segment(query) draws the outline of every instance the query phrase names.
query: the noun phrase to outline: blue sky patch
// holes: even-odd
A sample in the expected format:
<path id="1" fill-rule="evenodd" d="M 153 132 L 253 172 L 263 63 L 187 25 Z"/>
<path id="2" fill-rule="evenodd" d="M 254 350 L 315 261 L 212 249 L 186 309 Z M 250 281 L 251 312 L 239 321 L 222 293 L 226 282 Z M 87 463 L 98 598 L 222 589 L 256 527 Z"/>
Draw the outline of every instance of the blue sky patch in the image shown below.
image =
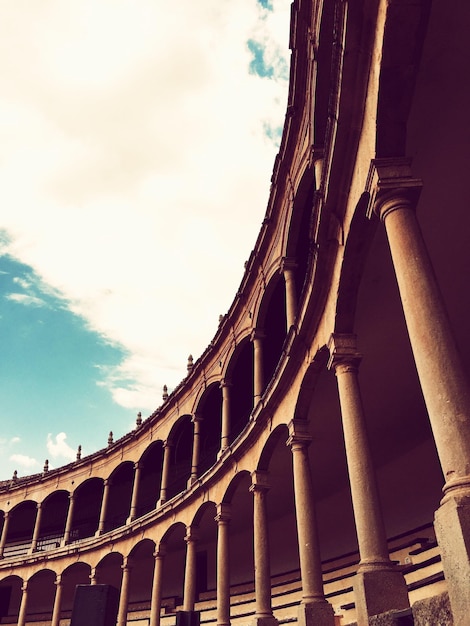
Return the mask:
<path id="1" fill-rule="evenodd" d="M 272 0 L 257 0 L 260 5 L 265 9 L 271 11 L 273 10 Z"/>
<path id="2" fill-rule="evenodd" d="M 255 74 L 263 78 L 272 78 L 274 75 L 274 67 L 271 65 L 267 65 L 265 60 L 264 47 L 259 43 L 250 38 L 247 43 L 249 49 L 253 57 L 249 65 L 249 70 L 251 74 Z"/>

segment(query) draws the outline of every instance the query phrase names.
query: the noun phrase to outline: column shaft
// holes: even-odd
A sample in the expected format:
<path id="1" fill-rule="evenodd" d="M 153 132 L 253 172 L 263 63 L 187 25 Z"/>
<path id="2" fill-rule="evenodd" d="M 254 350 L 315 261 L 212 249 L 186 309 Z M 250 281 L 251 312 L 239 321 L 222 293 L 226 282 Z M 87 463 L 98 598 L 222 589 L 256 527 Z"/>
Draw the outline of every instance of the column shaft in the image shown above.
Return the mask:
<path id="1" fill-rule="evenodd" d="M 195 415 L 192 420 L 194 426 L 193 431 L 193 443 L 192 454 L 191 475 L 189 481 L 189 487 L 197 480 L 198 476 L 199 469 L 200 449 L 200 430 L 202 418 L 199 416 Z"/>
<path id="2" fill-rule="evenodd" d="M 164 446 L 164 453 L 161 484 L 159 503 L 157 504 L 161 505 L 165 503 L 167 499 L 167 495 L 169 476 L 170 470 L 171 452 L 172 446 L 170 442 L 166 442 Z"/>
<path id="3" fill-rule="evenodd" d="M 367 624 L 370 616 L 409 607 L 407 587 L 403 575 L 389 559 L 388 548 L 372 457 L 369 445 L 363 408 L 357 373 L 360 356 L 356 349 L 356 338 L 352 335 L 331 335 L 329 348 L 331 353 L 329 365 L 334 367 L 337 379 L 352 500 L 359 547 L 360 561 L 355 582 L 356 613 L 358 624 Z"/>
<path id="4" fill-rule="evenodd" d="M 163 573 L 164 558 L 165 556 L 163 546 L 160 546 L 155 552 L 154 572 L 153 576 L 151 598 L 150 621 L 149 626 L 159 626 L 160 622 L 160 618 L 162 597 Z"/>
<path id="5" fill-rule="evenodd" d="M 217 626 L 228 626 L 230 623 L 230 559 L 229 540 L 230 506 L 224 503 L 218 506 L 218 513 L 216 517 L 218 531 L 217 542 Z"/>
<path id="6" fill-rule="evenodd" d="M 140 464 L 138 462 L 134 466 L 134 478 L 132 495 L 131 502 L 130 513 L 126 523 L 132 522 L 137 516 L 137 511 L 139 492 L 141 473 L 142 469 Z"/>
<path id="7" fill-rule="evenodd" d="M 221 442 L 220 453 L 224 452 L 229 446 L 230 440 L 231 418 L 231 384 L 227 381 L 222 381 L 220 386 L 222 390 L 222 413 L 221 436 Z"/>
<path id="8" fill-rule="evenodd" d="M 55 582 L 56 587 L 56 591 L 54 601 L 53 611 L 51 623 L 51 626 L 60 626 L 61 604 L 62 594 L 63 588 L 60 574 L 58 575 Z"/>
<path id="9" fill-rule="evenodd" d="M 104 481 L 104 486 L 102 502 L 101 506 L 99 522 L 98 529 L 96 533 L 96 536 L 102 535 L 105 531 L 107 513 L 111 483 L 109 479 Z"/>
<path id="10" fill-rule="evenodd" d="M 72 528 L 73 519 L 75 504 L 75 498 L 73 492 L 69 497 L 69 508 L 68 510 L 65 531 L 62 545 L 68 544 L 70 540 L 70 536 Z"/>
<path id="11" fill-rule="evenodd" d="M 297 298 L 295 276 L 296 263 L 292 259 L 284 258 L 281 267 L 285 282 L 286 296 L 286 313 L 287 333 L 293 324 L 294 325 L 297 313 Z"/>
<path id="12" fill-rule="evenodd" d="M 35 523 L 30 551 L 30 553 L 34 553 L 36 550 L 40 532 L 41 521 L 42 517 L 42 507 L 41 503 L 37 503 L 37 513 Z"/>
<path id="13" fill-rule="evenodd" d="M 8 532 L 10 517 L 9 513 L 8 511 L 4 513 L 4 520 L 0 542 L 0 558 L 3 558 Z"/>
<path id="14" fill-rule="evenodd" d="M 22 587 L 22 593 L 20 606 L 17 626 L 25 626 L 26 622 L 27 609 L 28 591 L 28 581 L 24 581 Z"/>
<path id="15" fill-rule="evenodd" d="M 184 587 L 183 610 L 186 611 L 194 611 L 196 596 L 196 557 L 197 535 L 194 528 L 188 527 L 185 539 L 187 548 L 186 549 L 186 559 L 185 572 Z"/>
<path id="16" fill-rule="evenodd" d="M 271 602 L 271 585 L 269 541 L 266 495 L 269 488 L 266 481 L 266 477 L 262 472 L 257 472 L 252 475 L 252 484 L 250 488 L 253 494 L 253 521 L 254 543 L 255 587 L 256 604 L 255 611 L 255 621 L 261 619 L 273 617 Z"/>
<path id="17" fill-rule="evenodd" d="M 254 405 L 263 395 L 265 382 L 264 381 L 264 368 L 263 345 L 264 334 L 259 329 L 252 332 L 252 337 L 254 356 Z"/>
<path id="18" fill-rule="evenodd" d="M 126 559 L 122 566 L 122 578 L 118 612 L 117 621 L 116 626 L 126 626 L 127 622 L 128 605 L 130 582 L 130 576 L 131 570 Z"/>
<path id="19" fill-rule="evenodd" d="M 470 475 L 470 397 L 467 378 L 462 365 L 430 260 L 413 208 L 407 200 L 394 197 L 381 205 L 381 215 L 385 225 L 410 340 L 419 377 L 446 482 Z"/>

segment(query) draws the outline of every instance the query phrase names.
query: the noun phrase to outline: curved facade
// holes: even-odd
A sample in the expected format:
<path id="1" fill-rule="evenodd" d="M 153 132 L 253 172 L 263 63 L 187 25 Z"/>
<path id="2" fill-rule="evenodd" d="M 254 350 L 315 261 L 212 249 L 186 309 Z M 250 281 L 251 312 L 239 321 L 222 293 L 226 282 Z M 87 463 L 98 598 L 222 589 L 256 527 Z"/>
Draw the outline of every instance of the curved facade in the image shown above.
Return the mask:
<path id="1" fill-rule="evenodd" d="M 416 625 L 431 606 L 436 623 L 467 625 L 470 606 L 470 398 L 467 381 L 470 350 L 468 323 L 468 173 L 470 91 L 467 79 L 469 11 L 464 3 L 450 12 L 443 0 L 295 0 L 292 6 L 290 87 L 284 130 L 274 170 L 266 215 L 239 289 L 207 350 L 194 364 L 189 360 L 187 377 L 151 416 L 137 420 L 136 429 L 101 451 L 58 469 L 0 484 L 0 623 L 63 626 L 70 624 L 76 585 L 109 585 L 119 590 L 117 626 L 172 625 L 200 614 L 201 622 L 270 625 L 291 621 L 313 626 L 374 623 L 372 616 L 390 612 L 389 620 L 413 614 Z"/>

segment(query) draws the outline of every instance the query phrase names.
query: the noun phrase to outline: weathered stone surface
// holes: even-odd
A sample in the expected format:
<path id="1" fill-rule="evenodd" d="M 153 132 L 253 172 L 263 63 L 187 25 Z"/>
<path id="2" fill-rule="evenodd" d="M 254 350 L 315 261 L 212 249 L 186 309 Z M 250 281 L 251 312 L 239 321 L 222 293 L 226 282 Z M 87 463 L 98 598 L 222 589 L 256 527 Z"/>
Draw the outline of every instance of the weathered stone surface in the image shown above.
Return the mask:
<path id="1" fill-rule="evenodd" d="M 379 615 L 371 616 L 369 619 L 369 626 L 414 626 L 413 617 L 411 612 L 411 608 L 403 611 L 390 611 Z"/>
<path id="2" fill-rule="evenodd" d="M 437 596 L 425 599 L 417 602 L 413 604 L 412 609 L 415 626 L 453 626 L 454 622 L 451 611 L 447 592 Z"/>

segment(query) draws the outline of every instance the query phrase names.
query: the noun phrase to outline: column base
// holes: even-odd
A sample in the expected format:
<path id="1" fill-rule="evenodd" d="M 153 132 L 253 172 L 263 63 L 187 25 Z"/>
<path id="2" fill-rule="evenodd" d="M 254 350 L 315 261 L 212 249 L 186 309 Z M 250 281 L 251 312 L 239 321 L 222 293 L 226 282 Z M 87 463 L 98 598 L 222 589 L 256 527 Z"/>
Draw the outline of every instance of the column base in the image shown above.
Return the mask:
<path id="1" fill-rule="evenodd" d="M 410 605 L 406 583 L 402 573 L 391 564 L 378 565 L 360 565 L 354 581 L 354 590 L 356 609 L 356 617 L 358 626 L 365 626 L 369 624 L 369 617 L 396 610 L 408 609 Z"/>
<path id="2" fill-rule="evenodd" d="M 297 620 L 298 626 L 335 626 L 334 610 L 330 603 L 325 600 L 322 601 L 301 603 L 298 608 L 298 615 Z"/>
<path id="3" fill-rule="evenodd" d="M 453 496 L 452 492 L 446 496 L 435 514 L 434 525 L 442 559 L 442 563 L 448 590 L 450 604 L 456 626 L 463 626 L 469 623 L 470 603 L 470 493 L 458 493 Z"/>
<path id="4" fill-rule="evenodd" d="M 278 621 L 273 615 L 267 616 L 257 616 L 255 615 L 251 621 L 250 620 L 249 626 L 278 626 Z"/>

